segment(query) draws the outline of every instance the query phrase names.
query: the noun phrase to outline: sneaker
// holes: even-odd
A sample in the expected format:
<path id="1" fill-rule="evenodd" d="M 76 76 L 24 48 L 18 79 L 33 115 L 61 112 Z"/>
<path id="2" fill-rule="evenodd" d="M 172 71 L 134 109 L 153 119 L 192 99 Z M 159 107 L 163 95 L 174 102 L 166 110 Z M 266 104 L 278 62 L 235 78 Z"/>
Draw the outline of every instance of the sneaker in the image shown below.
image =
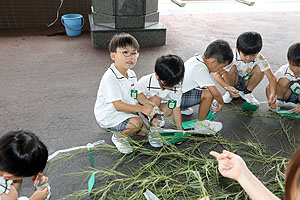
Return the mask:
<path id="1" fill-rule="evenodd" d="M 252 93 L 245 94 L 242 92 L 240 92 L 240 97 L 246 101 L 251 104 L 258 105 L 259 103 L 259 101 L 254 97 Z"/>
<path id="2" fill-rule="evenodd" d="M 223 99 L 224 103 L 228 104 L 229 103 L 231 102 L 233 98 L 227 90 L 226 92 L 223 96 Z"/>
<path id="3" fill-rule="evenodd" d="M 156 118 L 159 123 L 159 127 L 163 128 L 165 125 L 165 121 L 163 116 L 162 115 L 158 115 Z"/>
<path id="4" fill-rule="evenodd" d="M 158 133 L 154 127 L 150 127 L 150 130 L 148 134 L 148 139 L 151 146 L 156 148 L 164 146 L 163 145 L 163 143 L 159 133 Z"/>
<path id="5" fill-rule="evenodd" d="M 184 110 L 181 110 L 181 114 L 184 115 L 192 115 L 193 113 L 193 109 L 192 108 L 188 108 Z"/>
<path id="6" fill-rule="evenodd" d="M 284 101 L 280 100 L 277 99 L 276 104 L 276 108 L 279 109 L 284 106 Z"/>
<path id="7" fill-rule="evenodd" d="M 202 120 L 204 121 L 198 121 L 194 124 L 194 128 L 195 130 L 199 130 L 202 134 L 209 135 L 214 135 L 221 130 L 222 130 L 222 123 L 220 122 L 211 121 L 207 120 Z"/>
<path id="8" fill-rule="evenodd" d="M 133 152 L 133 148 L 132 147 L 129 143 L 127 139 L 128 138 L 123 137 L 119 137 L 114 134 L 113 134 L 111 139 L 112 141 L 119 151 L 120 152 L 124 154 L 129 154 Z"/>

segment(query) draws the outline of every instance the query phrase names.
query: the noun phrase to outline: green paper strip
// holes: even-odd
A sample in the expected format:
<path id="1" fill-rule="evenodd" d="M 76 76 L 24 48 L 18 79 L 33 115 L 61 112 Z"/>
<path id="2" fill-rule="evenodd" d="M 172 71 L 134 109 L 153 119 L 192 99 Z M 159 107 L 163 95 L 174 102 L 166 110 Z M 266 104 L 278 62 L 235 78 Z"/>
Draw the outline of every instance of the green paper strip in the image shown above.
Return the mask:
<path id="1" fill-rule="evenodd" d="M 90 194 L 94 186 L 95 180 L 95 173 L 92 173 L 92 174 L 88 182 L 88 193 Z M 95 168 L 94 165 L 94 161 L 92 152 L 89 148 L 88 151 L 89 149 L 89 155 L 91 162 L 92 167 Z"/>
<path id="2" fill-rule="evenodd" d="M 88 193 L 90 194 L 94 186 L 95 180 L 95 173 L 92 173 L 92 174 L 88 182 Z"/>
<path id="3" fill-rule="evenodd" d="M 89 148 L 89 154 L 91 162 L 92 167 L 95 168 L 94 165 L 94 161 L 92 152 Z"/>
<path id="4" fill-rule="evenodd" d="M 277 112 L 279 115 L 293 118 L 300 118 L 300 114 L 292 113 L 286 113 L 286 110 L 278 110 Z"/>

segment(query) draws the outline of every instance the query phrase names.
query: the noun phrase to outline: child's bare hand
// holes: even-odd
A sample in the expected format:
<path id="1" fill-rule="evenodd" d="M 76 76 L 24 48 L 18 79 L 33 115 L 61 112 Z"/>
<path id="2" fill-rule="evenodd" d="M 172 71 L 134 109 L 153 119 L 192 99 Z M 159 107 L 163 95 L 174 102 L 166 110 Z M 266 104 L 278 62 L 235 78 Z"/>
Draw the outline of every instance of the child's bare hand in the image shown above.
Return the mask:
<path id="1" fill-rule="evenodd" d="M 155 108 L 153 106 L 149 105 L 143 105 L 142 107 L 142 111 L 141 112 L 146 115 L 148 116 L 153 112 L 151 111 Z"/>
<path id="2" fill-rule="evenodd" d="M 42 185 L 48 182 L 48 177 L 45 176 L 41 173 L 36 174 L 38 175 L 32 176 L 32 179 L 34 183 L 33 186 L 34 184 L 34 188 L 36 186 L 39 181 L 41 185 Z"/>
<path id="3" fill-rule="evenodd" d="M 293 113 L 300 114 L 300 106 L 297 106 L 293 111 L 295 112 Z"/>
<path id="4" fill-rule="evenodd" d="M 271 109 L 271 105 L 276 104 L 276 95 L 270 94 L 269 98 L 268 103 Z"/>
<path id="5" fill-rule="evenodd" d="M 215 103 L 217 104 L 213 107 L 212 112 L 215 113 L 221 110 L 223 106 L 224 105 L 222 105 L 218 103 Z"/>
<path id="6" fill-rule="evenodd" d="M 225 88 L 233 98 L 238 98 L 239 96 L 239 92 L 236 88 L 232 86 L 229 86 Z"/>
<path id="7" fill-rule="evenodd" d="M 208 196 L 204 197 L 199 200 L 210 200 Z"/>
<path id="8" fill-rule="evenodd" d="M 276 103 L 272 104 L 269 104 L 269 108 L 272 109 L 276 109 L 277 107 Z"/>
<path id="9" fill-rule="evenodd" d="M 30 198 L 29 200 L 45 200 L 47 198 L 48 194 L 48 189 L 45 185 L 45 187 L 41 188 L 35 192 L 33 194 Z"/>
<path id="10" fill-rule="evenodd" d="M 153 118 L 151 122 L 151 125 L 157 127 L 159 127 L 160 124 L 156 118 Z"/>
<path id="11" fill-rule="evenodd" d="M 235 154 L 225 150 L 222 151 L 224 152 L 220 154 L 214 151 L 211 151 L 210 154 L 216 158 L 218 162 L 218 169 L 221 174 L 225 177 L 237 180 L 243 172 L 247 167 L 243 159 L 239 156 Z"/>

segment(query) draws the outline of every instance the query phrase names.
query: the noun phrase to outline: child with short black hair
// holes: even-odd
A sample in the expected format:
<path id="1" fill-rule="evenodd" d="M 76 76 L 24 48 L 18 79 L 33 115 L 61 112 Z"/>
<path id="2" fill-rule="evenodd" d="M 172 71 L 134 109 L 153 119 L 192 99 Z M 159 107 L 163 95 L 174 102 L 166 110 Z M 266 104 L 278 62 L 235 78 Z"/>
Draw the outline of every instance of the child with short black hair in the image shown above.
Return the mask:
<path id="1" fill-rule="evenodd" d="M 222 123 L 213 121 L 205 120 L 210 110 L 213 99 L 216 99 L 217 102 L 215 112 L 221 110 L 224 104 L 221 93 L 216 87 L 214 82 L 210 74 L 218 71 L 232 62 L 233 54 L 230 46 L 227 41 L 221 40 L 216 40 L 208 45 L 203 55 L 196 54 L 196 55 L 185 62 L 185 71 L 183 83 L 182 87 L 183 93 L 181 101 L 181 109 L 183 109 L 182 113 L 186 114 L 188 109 L 193 106 L 199 104 L 198 115 L 198 121 L 195 125 L 194 128 L 203 132 L 203 134 L 214 134 L 222 129 Z M 187 113 L 189 114 L 193 112 Z"/>
<path id="2" fill-rule="evenodd" d="M 173 114 L 176 125 L 178 129 L 182 129 L 182 123 L 180 109 L 181 97 L 182 93 L 181 84 L 183 80 L 184 74 L 184 63 L 180 57 L 176 55 L 165 55 L 160 57 L 156 60 L 155 67 L 155 73 L 154 73 L 141 77 L 138 82 L 139 89 L 139 93 L 143 93 L 147 98 L 150 101 L 156 105 L 164 114 L 164 115 L 169 116 Z M 157 119 L 160 127 L 163 127 L 165 123 L 163 116 L 159 116 L 154 119 L 155 120 Z"/>
<path id="3" fill-rule="evenodd" d="M 262 38 L 260 34 L 256 32 L 245 32 L 240 35 L 237 40 L 236 45 L 236 49 L 234 53 L 234 57 L 233 61 L 230 65 L 225 68 L 225 72 L 223 71 L 215 74 L 214 77 L 217 82 L 227 91 L 223 96 L 224 103 L 230 103 L 232 99 L 240 97 L 246 101 L 251 104 L 259 104 L 258 100 L 253 96 L 252 92 L 256 87 L 260 83 L 266 74 L 269 81 L 270 88 L 270 92 L 268 95 L 268 102 L 270 106 L 276 102 L 276 79 L 270 67 L 268 62 L 265 58 L 260 52 L 262 48 Z M 243 95 L 240 96 L 239 90 Z"/>
<path id="4" fill-rule="evenodd" d="M 19 186 L 18 183 L 23 180 L 24 177 L 32 177 L 34 183 L 35 187 L 39 181 L 42 185 L 48 182 L 48 178 L 42 175 L 41 173 L 44 169 L 46 165 L 48 157 L 48 151 L 46 146 L 39 139 L 34 133 L 27 131 L 21 130 L 8 132 L 0 138 L 0 199 L 4 200 L 8 200 L 17 199 L 18 195 L 17 190 Z M 31 200 L 42 200 L 46 199 L 49 191 L 46 186 L 34 192 L 30 199 Z"/>
<path id="5" fill-rule="evenodd" d="M 275 75 L 278 82 L 277 83 L 277 106 L 274 104 L 272 108 L 276 108 L 276 106 L 279 110 L 284 104 L 284 102 L 291 102 L 296 104 L 300 104 L 300 43 L 295 43 L 289 47 L 287 54 L 288 63 L 282 66 L 276 71 Z M 300 105 L 298 105 L 294 110 L 294 112 L 300 114 Z M 266 91 L 267 95 L 270 91 L 270 87 L 268 86 L 267 86 Z"/>
<path id="6" fill-rule="evenodd" d="M 114 132 L 112 136 L 112 141 L 120 152 L 126 154 L 130 154 L 133 150 L 126 137 L 134 134 L 142 136 L 147 136 L 147 127 L 136 113 L 142 113 L 148 116 L 152 113 L 154 106 L 149 104 L 143 105 L 138 105 L 138 100 L 142 98 L 142 95 L 138 95 L 137 80 L 136 74 L 131 70 L 136 64 L 139 53 L 139 45 L 137 40 L 132 35 L 123 33 L 114 36 L 111 40 L 109 45 L 110 57 L 114 61 L 104 74 L 101 80 L 94 109 L 94 113 L 99 126 Z"/>

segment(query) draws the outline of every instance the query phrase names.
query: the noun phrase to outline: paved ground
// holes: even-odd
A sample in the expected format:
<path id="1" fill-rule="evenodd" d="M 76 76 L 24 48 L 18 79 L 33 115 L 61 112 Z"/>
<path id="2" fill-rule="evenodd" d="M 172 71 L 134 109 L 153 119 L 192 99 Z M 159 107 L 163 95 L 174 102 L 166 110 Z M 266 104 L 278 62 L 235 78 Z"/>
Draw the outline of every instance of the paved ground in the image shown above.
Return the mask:
<path id="1" fill-rule="evenodd" d="M 64 35 L 52 36 L 23 36 L 20 32 L 18 36 L 6 35 L 0 38 L 0 53 L 1 57 L 0 66 L 0 135 L 10 130 L 20 128 L 32 130 L 45 142 L 51 153 L 59 149 L 82 145 L 102 139 L 111 145 L 110 136 L 99 128 L 94 118 L 93 108 L 100 79 L 102 75 L 111 62 L 106 49 L 94 49 L 91 45 L 89 33 L 85 33 L 79 37 L 73 38 Z M 287 49 L 292 43 L 299 42 L 299 35 L 300 29 L 296 22 L 300 20 L 299 12 L 286 11 L 282 12 L 232 13 L 180 14 L 161 15 L 161 21 L 167 26 L 167 44 L 163 46 L 142 48 L 138 62 L 134 69 L 138 77 L 153 72 L 154 63 L 157 57 L 164 54 L 176 54 L 186 60 L 198 52 L 202 53 L 207 45 L 212 41 L 220 38 L 228 41 L 234 47 L 237 36 L 244 31 L 254 30 L 262 33 L 264 45 L 261 52 L 268 58 L 273 70 L 286 63 L 286 55 Z M 50 181 L 53 191 L 53 199 L 58 199 L 77 190 L 87 188 L 82 176 L 75 177 L 64 174 L 79 171 L 89 166 L 89 157 L 87 156 L 75 157 L 67 161 L 57 163 L 44 173 L 50 176 Z M 222 134 L 229 135 L 233 129 L 240 131 L 235 121 L 243 119 L 224 111 L 217 114 L 217 120 L 223 122 L 224 128 Z M 108 166 L 116 159 L 110 155 L 98 152 L 94 154 L 96 167 Z M 266 77 L 254 92 L 258 99 L 262 101 L 266 99 L 264 95 L 264 88 L 267 82 Z M 275 126 L 273 121 L 262 122 L 265 127 L 258 130 L 262 133 L 269 133 L 269 127 Z M 28 179 L 23 186 L 22 193 L 27 195 L 33 191 Z M 267 112 L 266 107 L 262 106 L 259 110 Z M 256 123 L 260 120 L 250 119 Z"/>

